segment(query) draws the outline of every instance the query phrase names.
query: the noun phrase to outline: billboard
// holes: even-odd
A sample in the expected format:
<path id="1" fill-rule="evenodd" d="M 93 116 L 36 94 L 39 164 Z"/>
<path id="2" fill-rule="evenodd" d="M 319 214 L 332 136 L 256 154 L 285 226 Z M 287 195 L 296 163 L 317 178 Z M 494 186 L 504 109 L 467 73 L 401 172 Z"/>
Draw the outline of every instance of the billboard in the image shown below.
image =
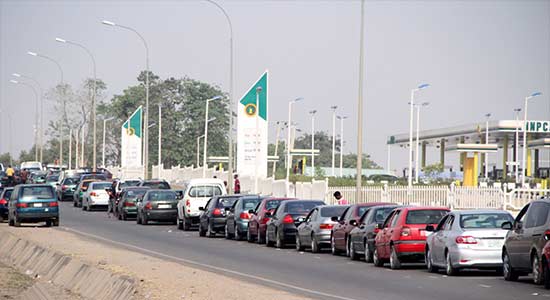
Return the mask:
<path id="1" fill-rule="evenodd" d="M 121 167 L 133 167 L 142 166 L 142 106 L 140 106 L 121 127 Z"/>
<path id="2" fill-rule="evenodd" d="M 268 124 L 268 71 L 265 71 L 243 96 L 237 105 L 237 116 L 238 120 L 237 137 L 237 171 L 240 176 L 258 176 L 258 178 L 267 178 Z"/>

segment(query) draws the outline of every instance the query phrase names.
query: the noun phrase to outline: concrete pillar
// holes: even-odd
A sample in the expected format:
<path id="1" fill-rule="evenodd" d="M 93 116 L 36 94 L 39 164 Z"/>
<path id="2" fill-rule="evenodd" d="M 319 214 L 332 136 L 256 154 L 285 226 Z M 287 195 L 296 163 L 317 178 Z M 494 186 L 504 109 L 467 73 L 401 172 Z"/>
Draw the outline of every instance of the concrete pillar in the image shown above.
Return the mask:
<path id="1" fill-rule="evenodd" d="M 478 186 L 479 168 L 478 169 L 479 163 L 479 157 L 478 152 L 476 152 L 474 153 L 473 162 L 473 186 L 477 187 Z"/>
<path id="2" fill-rule="evenodd" d="M 538 176 L 538 172 L 540 163 L 539 157 L 540 159 L 539 153 L 539 149 L 535 149 L 534 152 L 534 177 L 536 177 Z"/>
<path id="3" fill-rule="evenodd" d="M 526 175 L 527 177 L 531 177 L 532 175 L 532 152 L 528 147 L 527 151 L 526 166 Z"/>
<path id="4" fill-rule="evenodd" d="M 421 168 L 423 169 L 426 165 L 426 142 L 422 142 L 421 155 Z"/>
<path id="5" fill-rule="evenodd" d="M 460 155 L 460 171 L 464 171 L 464 162 L 467 156 L 465 155 L 468 153 L 464 152 L 461 152 Z M 460 139 L 460 143 L 464 143 L 464 137 L 461 137 Z"/>
<path id="6" fill-rule="evenodd" d="M 508 168 L 507 164 L 508 158 L 508 141 L 509 143 L 508 135 L 505 135 L 503 142 L 503 179 L 506 180 L 508 175 Z"/>
<path id="7" fill-rule="evenodd" d="M 485 165 L 485 158 L 486 154 L 484 153 L 479 153 L 479 158 L 481 166 L 480 171 L 481 174 L 485 174 L 485 168 L 489 167 Z M 485 138 L 484 135 L 481 139 L 481 144 L 485 144 Z"/>
<path id="8" fill-rule="evenodd" d="M 442 139 L 440 141 L 440 163 L 444 168 L 445 164 L 445 141 L 446 140 Z"/>

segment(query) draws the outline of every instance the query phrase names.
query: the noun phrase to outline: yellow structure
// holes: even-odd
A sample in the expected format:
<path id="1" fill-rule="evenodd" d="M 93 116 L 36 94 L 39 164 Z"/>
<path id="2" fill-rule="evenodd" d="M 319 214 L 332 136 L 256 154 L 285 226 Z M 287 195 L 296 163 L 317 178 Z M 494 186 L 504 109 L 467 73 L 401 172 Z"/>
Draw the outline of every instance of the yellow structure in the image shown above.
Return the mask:
<path id="1" fill-rule="evenodd" d="M 479 153 L 475 152 L 472 157 L 464 157 L 464 171 L 463 186 L 476 186 L 478 185 L 479 163 Z M 467 153 L 462 153 L 465 154 Z"/>

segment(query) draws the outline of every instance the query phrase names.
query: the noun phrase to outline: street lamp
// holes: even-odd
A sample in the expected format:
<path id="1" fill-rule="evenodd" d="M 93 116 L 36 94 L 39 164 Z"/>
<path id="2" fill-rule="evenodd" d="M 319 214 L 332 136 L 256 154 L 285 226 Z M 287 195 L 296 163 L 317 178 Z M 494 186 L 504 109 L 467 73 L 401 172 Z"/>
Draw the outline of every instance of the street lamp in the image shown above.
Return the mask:
<path id="1" fill-rule="evenodd" d="M 430 87 L 430 85 L 426 83 L 420 85 L 416 88 L 411 90 L 410 112 L 409 145 L 409 153 L 408 176 L 408 187 L 411 188 L 412 186 L 412 167 L 413 153 L 412 149 L 413 141 L 413 121 L 414 101 L 415 93 L 426 88 Z"/>
<path id="2" fill-rule="evenodd" d="M 206 100 L 205 122 L 204 129 L 204 135 L 203 158 L 203 178 L 207 177 L 206 176 L 207 160 L 206 154 L 207 156 L 207 151 L 208 131 L 208 123 L 213 120 L 208 119 L 209 109 L 209 102 L 223 98 L 221 96 L 217 96 Z"/>
<path id="3" fill-rule="evenodd" d="M 519 175 L 519 160 L 518 156 L 519 156 L 518 152 L 519 142 L 519 127 L 520 129 L 519 120 L 519 113 L 521 112 L 521 108 L 517 108 L 513 110 L 516 114 L 516 120 L 515 141 L 515 148 L 514 159 L 515 165 L 514 163 L 515 171 L 515 182 L 518 183 Z"/>
<path id="4" fill-rule="evenodd" d="M 336 118 L 336 112 L 337 106 L 333 106 L 329 107 L 332 109 L 332 157 L 331 172 L 331 176 L 335 177 L 335 146 L 336 124 L 335 126 Z"/>
<path id="5" fill-rule="evenodd" d="M 534 98 L 535 97 L 540 96 L 543 94 L 540 92 L 535 92 L 525 98 L 524 103 L 524 112 L 523 133 L 523 148 L 522 169 L 523 167 L 522 174 L 522 188 L 525 184 L 526 168 L 526 163 L 527 141 L 527 121 L 528 105 L 528 101 Z"/>
<path id="6" fill-rule="evenodd" d="M 94 80 L 93 82 L 92 101 L 92 110 L 93 132 L 93 150 L 92 167 L 94 172 L 96 171 L 97 161 L 97 152 L 96 129 L 97 131 L 96 122 L 96 86 L 97 82 L 96 67 L 96 63 L 94 57 L 89 49 L 81 44 L 76 42 L 67 40 L 58 37 L 54 39 L 61 43 L 73 45 L 78 47 L 84 50 L 90 57 L 92 62 L 93 72 L 93 76 Z M 103 157 L 103 168 L 104 166 L 104 154 Z M 103 147 L 103 151 L 105 150 Z"/>
<path id="7" fill-rule="evenodd" d="M 109 117 L 111 118 L 104 119 L 103 122 L 103 140 L 102 157 L 102 167 L 105 168 L 105 157 L 106 139 L 106 122 L 114 119 L 114 117 Z"/>
<path id="8" fill-rule="evenodd" d="M 343 177 L 343 147 L 344 139 L 343 140 L 344 132 L 344 120 L 348 118 L 347 116 L 338 116 L 337 118 L 339 119 L 341 123 L 340 126 L 340 162 L 339 169 L 340 177 Z"/>
<path id="9" fill-rule="evenodd" d="M 230 73 L 229 96 L 229 108 L 230 106 L 229 115 L 229 136 L 228 167 L 228 188 L 229 194 L 233 194 L 233 101 L 234 79 L 234 53 L 233 32 L 233 28 L 231 20 L 229 16 L 222 6 L 214 1 L 210 0 L 205 0 L 208 2 L 216 6 L 224 15 L 228 23 L 229 28 L 230 32 L 229 49 L 230 63 L 230 68 L 229 73 Z"/>
<path id="10" fill-rule="evenodd" d="M 200 139 L 204 138 L 206 136 L 202 135 L 198 137 L 197 136 L 197 141 L 196 154 L 196 158 L 197 168 L 200 167 L 200 161 L 199 156 L 200 150 L 199 152 L 200 148 Z"/>
<path id="11" fill-rule="evenodd" d="M 10 80 L 11 83 L 16 84 L 20 84 L 27 87 L 31 89 L 35 95 L 35 133 L 35 160 L 38 161 L 38 136 L 37 132 L 38 128 L 38 107 L 39 97 L 37 92 L 35 88 L 31 85 L 24 82 L 22 82 L 15 80 Z"/>
<path id="12" fill-rule="evenodd" d="M 416 110 L 417 108 L 416 125 L 416 131 L 415 160 L 415 183 L 418 184 L 419 180 L 419 169 L 420 171 L 419 162 L 419 133 L 420 113 L 420 107 L 424 107 L 429 105 L 429 102 L 424 102 L 420 104 L 415 104 Z"/>
<path id="13" fill-rule="evenodd" d="M 486 120 L 485 144 L 488 145 L 489 143 L 488 138 L 489 140 L 489 118 L 491 117 L 491 113 L 487 113 L 486 115 L 485 113 Z M 488 178 L 488 151 L 484 156 L 484 175 L 486 181 Z"/>
<path id="14" fill-rule="evenodd" d="M 358 91 L 357 114 L 357 151 L 356 174 L 356 184 L 355 199 L 356 203 L 360 202 L 362 198 L 361 196 L 362 190 L 362 156 L 363 150 L 362 145 L 363 123 L 363 94 L 364 78 L 363 80 L 364 72 L 364 17 L 365 13 L 364 11 L 365 1 L 361 0 L 361 18 L 360 25 L 359 54 Z"/>
<path id="15" fill-rule="evenodd" d="M 292 104 L 297 102 L 303 100 L 303 97 L 300 97 L 293 100 L 289 101 L 288 108 L 288 123 L 287 142 L 286 148 L 287 152 L 286 176 L 287 190 L 287 197 L 289 192 L 288 188 L 288 184 L 290 169 L 290 165 L 292 164 L 292 160 L 290 152 L 290 147 L 291 131 L 292 123 L 291 119 L 292 115 Z"/>
<path id="16" fill-rule="evenodd" d="M 140 38 L 144 45 L 146 53 L 146 74 L 145 91 L 146 95 L 145 100 L 144 124 L 148 124 L 149 108 L 149 49 L 146 41 L 142 35 L 136 30 L 134 28 L 123 25 L 117 24 L 111 21 L 103 20 L 102 24 L 109 26 L 122 28 L 132 32 L 136 34 Z M 149 128 L 146 126 L 144 126 L 143 162 L 144 168 L 144 179 L 148 179 L 148 152 L 149 132 Z"/>
<path id="17" fill-rule="evenodd" d="M 311 115 L 311 153 L 312 157 L 311 158 L 312 174 L 312 178 L 315 178 L 315 156 L 314 152 L 315 146 L 315 139 L 314 141 L 315 133 L 315 126 L 314 128 L 315 122 L 315 115 L 317 111 L 318 110 L 312 110 L 309 112 Z"/>

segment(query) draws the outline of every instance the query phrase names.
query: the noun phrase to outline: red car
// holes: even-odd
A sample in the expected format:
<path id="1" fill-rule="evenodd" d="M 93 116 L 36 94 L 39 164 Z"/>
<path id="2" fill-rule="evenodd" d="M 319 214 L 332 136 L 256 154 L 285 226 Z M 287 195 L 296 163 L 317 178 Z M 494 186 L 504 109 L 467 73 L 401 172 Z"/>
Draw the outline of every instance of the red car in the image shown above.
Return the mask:
<path id="1" fill-rule="evenodd" d="M 345 251 L 346 255 L 349 256 L 349 234 L 352 229 L 356 227 L 358 222 L 361 217 L 370 207 L 382 205 L 387 205 L 392 203 L 381 203 L 362 203 L 349 206 L 342 214 L 340 217 L 333 217 L 332 221 L 339 222 L 332 228 L 331 237 L 331 251 L 333 255 L 337 255 L 340 253 Z"/>
<path id="2" fill-rule="evenodd" d="M 255 210 L 249 210 L 250 217 L 248 225 L 247 238 L 247 242 L 252 242 L 256 241 L 259 245 L 265 243 L 267 223 L 271 217 L 264 214 L 268 212 L 272 213 L 280 204 L 284 200 L 295 200 L 295 198 L 265 198 L 258 204 Z"/>
<path id="3" fill-rule="evenodd" d="M 401 207 L 394 210 L 386 219 L 382 227 L 375 239 L 375 245 L 373 259 L 375 266 L 379 267 L 383 266 L 385 262 L 389 260 L 391 269 L 399 269 L 402 262 L 423 262 L 425 258 L 425 253 L 426 235 L 429 233 L 425 230 L 427 225 L 431 225 L 436 226 L 439 222 L 450 210 L 446 208 L 434 207 Z"/>
<path id="4" fill-rule="evenodd" d="M 544 233 L 544 239 L 547 241 L 542 251 L 542 264 L 543 280 L 544 286 L 546 289 L 550 289 L 550 230 L 546 230 Z"/>

